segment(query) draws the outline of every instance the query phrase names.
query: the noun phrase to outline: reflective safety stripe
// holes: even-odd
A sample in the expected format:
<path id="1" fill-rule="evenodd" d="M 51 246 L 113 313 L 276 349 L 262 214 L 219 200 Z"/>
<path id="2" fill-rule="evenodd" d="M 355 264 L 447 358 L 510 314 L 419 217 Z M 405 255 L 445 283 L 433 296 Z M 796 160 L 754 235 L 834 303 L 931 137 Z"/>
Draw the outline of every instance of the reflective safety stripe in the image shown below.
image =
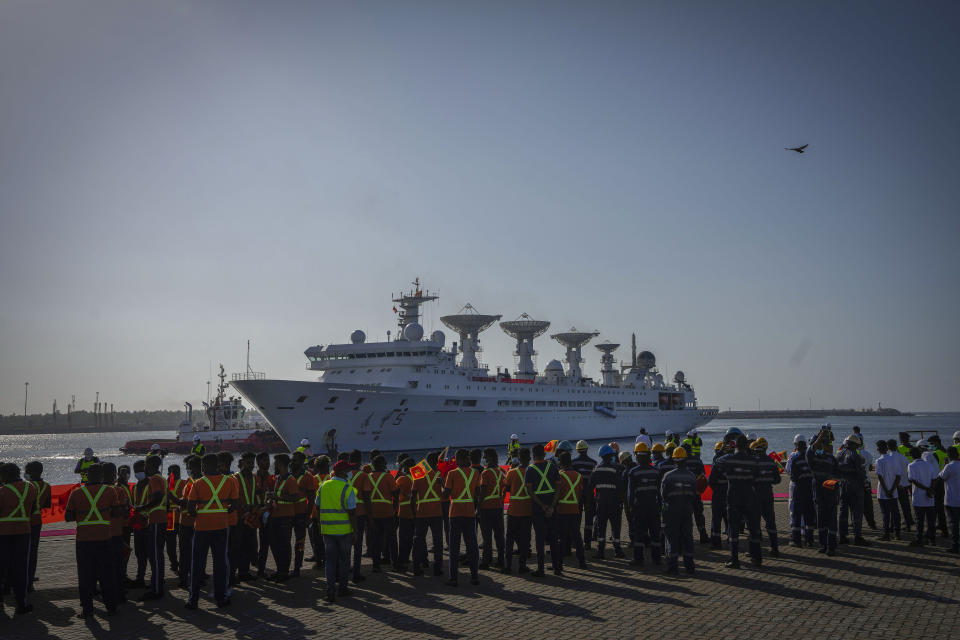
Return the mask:
<path id="1" fill-rule="evenodd" d="M 571 481 L 570 476 L 566 473 L 561 473 L 561 478 L 566 481 L 568 488 L 567 494 L 558 502 L 561 504 L 578 504 L 578 501 L 576 493 L 576 489 L 581 483 L 582 478 L 578 473 L 575 481 Z"/>
<path id="2" fill-rule="evenodd" d="M 503 471 L 498 467 L 490 467 L 488 470 L 492 471 L 496 477 L 496 480 L 493 492 L 484 498 L 484 502 L 491 500 L 499 500 L 501 497 L 501 486 L 503 478 Z"/>
<path id="3" fill-rule="evenodd" d="M 551 468 L 551 463 L 547 462 L 546 467 L 542 469 L 535 464 L 531 465 L 529 468 L 536 470 L 540 477 L 540 481 L 534 494 L 539 495 L 554 492 L 554 488 L 549 482 L 547 476 Z"/>
<path id="4" fill-rule="evenodd" d="M 86 485 L 81 485 L 80 489 L 87 499 L 91 509 L 87 513 L 86 517 L 81 521 L 77 521 L 77 526 L 96 525 L 110 525 L 110 520 L 104 520 L 97 504 L 99 500 L 106 488 L 106 485 L 101 485 L 95 497 L 92 497 Z"/>
<path id="5" fill-rule="evenodd" d="M 242 473 L 238 473 L 234 475 L 236 477 L 241 489 L 241 494 L 245 500 L 244 505 L 255 505 L 255 477 L 248 492 Z"/>
<path id="6" fill-rule="evenodd" d="M 386 472 L 374 472 L 369 474 L 372 483 L 371 502 L 376 503 L 381 503 L 392 504 L 392 501 L 385 498 L 379 487 L 386 475 Z M 375 479 L 374 476 L 375 473 L 379 474 Z"/>
<path id="7" fill-rule="evenodd" d="M 320 503 L 318 511 L 320 516 L 321 533 L 328 535 L 346 535 L 352 532 L 346 506 L 346 499 L 353 487 L 349 483 L 333 479 L 329 479 L 320 485 Z"/>
<path id="8" fill-rule="evenodd" d="M 297 504 L 305 502 L 308 500 L 306 496 L 301 496 L 296 502 Z M 299 488 L 303 478 L 305 477 L 306 473 L 304 473 L 298 478 L 297 479 L 298 488 Z"/>
<path id="9" fill-rule="evenodd" d="M 434 471 L 432 474 L 428 474 L 426 478 L 427 482 L 427 489 L 424 496 L 418 499 L 418 504 L 424 504 L 442 501 L 440 497 L 436 491 L 435 486 L 437 478 L 440 476 L 439 472 Z"/>
<path id="10" fill-rule="evenodd" d="M 283 481 L 278 483 L 279 488 L 277 500 L 277 504 L 295 504 L 301 501 L 299 498 L 292 500 L 287 500 L 280 497 L 286 484 L 287 479 L 293 476 L 288 475 Z"/>
<path id="11" fill-rule="evenodd" d="M 618 487 L 614 484 L 607 484 L 603 483 L 605 484 L 598 484 L 594 485 L 595 490 L 596 489 L 613 489 L 614 491 Z"/>
<path id="12" fill-rule="evenodd" d="M 16 487 L 12 484 L 2 485 L 8 489 L 18 498 L 18 504 L 8 516 L 0 517 L 0 522 L 29 522 L 30 516 L 26 513 L 25 504 L 29 488 L 29 484 L 25 484 L 24 489 L 22 494 L 17 491 Z"/>
<path id="13" fill-rule="evenodd" d="M 37 481 L 31 481 L 31 482 L 37 490 L 37 498 L 34 505 L 33 514 L 41 514 L 41 504 L 44 493 L 50 491 L 50 485 L 41 480 Z"/>
<path id="14" fill-rule="evenodd" d="M 215 489 L 212 482 L 205 476 L 200 479 L 205 482 L 212 492 L 212 496 L 205 506 L 197 509 L 197 514 L 218 513 L 227 513 L 228 509 L 222 504 L 219 494 L 229 476 L 225 475 L 221 477 L 220 483 Z"/>
<path id="15" fill-rule="evenodd" d="M 157 511 L 163 510 L 165 511 L 167 507 L 167 496 L 166 491 L 164 491 L 160 503 L 144 513 L 148 516 Z M 149 494 L 150 487 L 149 480 L 145 486 L 141 496 L 140 505 L 144 505 L 148 502 L 147 498 Z M 153 475 L 157 477 L 161 477 L 157 474 Z"/>
<path id="16" fill-rule="evenodd" d="M 473 496 L 471 490 L 471 485 L 475 477 L 476 470 L 471 467 L 469 479 L 463 469 L 457 466 L 456 471 L 459 472 L 465 484 L 460 496 L 452 499 L 452 503 L 468 503 L 473 502 Z"/>
<path id="17" fill-rule="evenodd" d="M 527 492 L 526 485 L 524 482 L 524 475 L 521 471 L 520 467 L 512 469 L 507 473 L 515 472 L 519 478 L 520 482 L 519 488 L 515 495 L 511 495 L 511 501 L 525 501 L 531 499 Z"/>
<path id="18" fill-rule="evenodd" d="M 398 494 L 398 507 L 409 506 L 411 502 L 412 498 L 412 488 L 411 493 L 407 495 L 405 499 L 402 497 L 404 492 L 400 491 Z M 413 485 L 414 479 L 411 474 L 407 476 L 411 481 L 411 486 Z"/>

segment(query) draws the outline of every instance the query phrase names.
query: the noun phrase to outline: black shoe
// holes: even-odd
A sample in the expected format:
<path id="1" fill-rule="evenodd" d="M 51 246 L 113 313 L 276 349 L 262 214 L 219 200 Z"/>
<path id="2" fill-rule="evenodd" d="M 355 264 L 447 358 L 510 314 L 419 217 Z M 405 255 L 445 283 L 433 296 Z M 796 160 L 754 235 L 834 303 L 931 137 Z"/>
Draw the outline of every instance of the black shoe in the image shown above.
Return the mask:
<path id="1" fill-rule="evenodd" d="M 379 565 L 373 565 L 372 568 L 372 573 L 380 573 L 381 571 L 381 569 Z"/>
<path id="2" fill-rule="evenodd" d="M 685 572 L 689 575 L 695 575 L 695 567 L 693 566 L 685 566 Z"/>
<path id="3" fill-rule="evenodd" d="M 585 561 L 581 561 L 578 565 L 578 568 L 583 569 L 587 569 L 588 567 L 587 563 Z"/>
<path id="4" fill-rule="evenodd" d="M 854 546 L 870 546 L 870 542 L 869 542 L 865 539 L 862 537 L 856 537 L 853 542 Z"/>
<path id="5" fill-rule="evenodd" d="M 225 599 L 225 600 L 217 602 L 217 608 L 223 608 L 231 606 L 231 602 L 230 598 Z"/>
<path id="6" fill-rule="evenodd" d="M 664 570 L 664 574 L 666 575 L 670 575 L 674 576 L 679 575 L 679 569 L 675 567 L 669 567 Z"/>
<path id="7" fill-rule="evenodd" d="M 827 553 L 827 548 L 825 547 L 821 547 L 816 551 L 819 553 Z"/>
<path id="8" fill-rule="evenodd" d="M 802 548 L 802 542 L 796 541 L 790 541 L 789 546 L 797 548 Z"/>
<path id="9" fill-rule="evenodd" d="M 839 538 L 838 543 L 840 545 L 845 545 L 849 543 L 849 539 L 845 536 L 843 536 Z"/>
<path id="10" fill-rule="evenodd" d="M 700 540 L 700 544 L 710 544 L 711 540 L 710 536 L 705 534 L 701 533 Z"/>
<path id="11" fill-rule="evenodd" d="M 479 578 L 475 577 L 471 578 L 471 585 L 472 585 L 476 586 L 480 584 Z"/>
<path id="12" fill-rule="evenodd" d="M 81 619 L 90 619 L 94 617 L 94 612 L 91 608 L 91 610 L 84 610 L 76 614 L 76 618 Z"/>
<path id="13" fill-rule="evenodd" d="M 145 580 L 141 578 L 134 579 L 124 578 L 124 586 L 127 588 L 145 588 L 146 586 Z"/>
<path id="14" fill-rule="evenodd" d="M 159 593 L 151 591 L 147 591 L 138 598 L 139 601 L 147 601 L 158 600 L 163 598 L 163 593 Z"/>
<path id="15" fill-rule="evenodd" d="M 532 578 L 533 577 L 544 577 L 545 574 L 543 569 L 536 569 L 538 570 L 534 571 L 530 574 Z"/>
<path id="16" fill-rule="evenodd" d="M 502 573 L 507 575 L 512 574 L 512 570 L 510 566 L 505 566 L 500 569 L 501 574 Z"/>
<path id="17" fill-rule="evenodd" d="M 189 610 L 197 610 L 198 608 L 198 603 L 189 601 L 185 603 L 184 607 Z"/>
<path id="18" fill-rule="evenodd" d="M 621 550 L 616 550 L 615 553 L 615 558 L 624 558 L 625 556 L 624 552 Z"/>
<path id="19" fill-rule="evenodd" d="M 894 534 L 895 540 L 899 540 L 898 541 L 902 539 L 901 537 L 901 533 L 899 531 Z"/>
<path id="20" fill-rule="evenodd" d="M 762 566 L 762 558 L 758 557 L 751 557 L 751 564 L 757 567 Z"/>
<path id="21" fill-rule="evenodd" d="M 327 593 L 325 600 L 327 603 L 331 604 L 335 603 L 336 598 L 334 593 Z"/>
<path id="22" fill-rule="evenodd" d="M 487 563 L 481 563 L 478 568 L 479 570 L 483 570 L 485 571 L 490 570 L 491 566 Z"/>
<path id="23" fill-rule="evenodd" d="M 829 549 L 825 552 L 828 557 L 832 557 L 836 555 L 836 549 Z"/>
<path id="24" fill-rule="evenodd" d="M 724 566 L 727 568 L 735 569 L 739 569 L 741 565 L 740 564 L 739 560 L 734 559 L 727 562 Z"/>
<path id="25" fill-rule="evenodd" d="M 423 570 L 418 567 L 413 570 L 413 575 L 416 576 L 423 576 L 424 574 Z"/>
<path id="26" fill-rule="evenodd" d="M 558 568 L 556 569 L 554 569 L 553 572 L 555 576 L 563 576 L 563 574 L 562 569 Z"/>
<path id="27" fill-rule="evenodd" d="M 459 582 L 455 579 L 450 579 L 445 582 L 446 586 L 457 587 Z"/>
<path id="28" fill-rule="evenodd" d="M 631 566 L 643 566 L 643 559 L 641 558 L 633 558 L 628 564 Z"/>
<path id="29" fill-rule="evenodd" d="M 960 553 L 960 547 L 956 546 L 952 546 L 945 549 L 949 553 L 956 554 Z"/>
<path id="30" fill-rule="evenodd" d="M 709 547 L 713 550 L 718 550 L 722 549 L 722 545 L 721 543 L 711 542 L 711 547 Z"/>
<path id="31" fill-rule="evenodd" d="M 778 549 L 771 549 L 770 553 L 771 557 L 780 557 L 780 553 Z"/>
<path id="32" fill-rule="evenodd" d="M 33 604 L 27 604 L 22 607 L 18 607 L 14 610 L 16 615 L 22 615 L 27 614 L 33 612 L 34 608 Z"/>
<path id="33" fill-rule="evenodd" d="M 365 576 L 361 575 L 357 575 L 353 576 L 352 581 L 355 585 L 365 580 Z"/>
<path id="34" fill-rule="evenodd" d="M 909 543 L 909 546 L 914 547 L 922 547 L 924 544 L 922 540 L 919 540 L 915 539 Z"/>
<path id="35" fill-rule="evenodd" d="M 256 580 L 256 577 L 249 573 L 241 574 L 237 576 L 238 580 L 241 582 L 250 582 Z"/>
<path id="36" fill-rule="evenodd" d="M 881 541 L 890 541 L 891 539 L 890 535 L 886 533 L 885 533 L 878 539 Z"/>
<path id="37" fill-rule="evenodd" d="M 340 590 L 339 588 L 337 595 L 340 597 L 348 597 L 353 596 L 353 592 L 348 588 L 341 588 Z"/>
<path id="38" fill-rule="evenodd" d="M 603 560 L 604 556 L 603 552 L 598 551 L 598 552 L 592 555 L 592 559 L 599 560 Z"/>
<path id="39" fill-rule="evenodd" d="M 518 569 L 517 573 L 520 574 L 525 574 L 530 573 L 531 570 L 525 565 L 521 565 Z"/>

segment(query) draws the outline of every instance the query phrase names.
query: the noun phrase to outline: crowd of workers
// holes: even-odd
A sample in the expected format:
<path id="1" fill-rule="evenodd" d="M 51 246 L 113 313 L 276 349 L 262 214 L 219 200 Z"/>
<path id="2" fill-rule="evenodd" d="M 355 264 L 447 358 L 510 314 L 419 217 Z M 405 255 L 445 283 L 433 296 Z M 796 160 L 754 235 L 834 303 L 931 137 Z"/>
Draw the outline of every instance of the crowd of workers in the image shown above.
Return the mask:
<path id="1" fill-rule="evenodd" d="M 638 435 L 632 454 L 611 443 L 598 447 L 599 462 L 589 456 L 587 442 L 556 441 L 526 448 L 513 435 L 503 467 L 494 448 L 429 453 L 420 463 L 401 453 L 392 472 L 385 457 L 374 449 L 364 463 L 361 451 L 313 457 L 304 445 L 292 454 L 243 453 L 235 471 L 233 454 L 197 451 L 162 475 L 162 456 L 152 454 L 130 466 L 96 461 L 88 450 L 76 469 L 83 481 L 68 498 L 66 520 L 75 522 L 80 618 L 91 617 L 98 593 L 111 616 L 126 599 L 130 589 L 143 588 L 138 600 L 156 600 L 165 596 L 166 559 L 187 594 L 186 608 L 197 609 L 204 590 L 209 588 L 218 607 L 230 606 L 232 589 L 243 582 L 261 579 L 283 582 L 300 576 L 305 561 L 325 570 L 327 602 L 351 595 L 349 584 L 364 581 L 360 562 L 366 548 L 374 573 L 390 571 L 444 576 L 451 587 L 459 585 L 460 562 L 467 562 L 471 584 L 478 585 L 480 569 L 544 577 L 548 555 L 553 574 L 562 576 L 567 556 L 585 569 L 589 550 L 593 559 L 604 559 L 609 535 L 614 558 L 627 558 L 619 535 L 625 515 L 631 548 L 629 565 L 665 564 L 666 574 L 694 573 L 694 526 L 701 542 L 719 550 L 725 532 L 729 547 L 728 568 L 740 567 L 740 535 L 747 533 L 749 562 L 760 566 L 763 558 L 761 521 L 767 530 L 770 556 L 779 556 L 773 486 L 789 477 L 791 546 L 809 545 L 832 557 L 841 544 L 867 545 L 861 521 L 875 527 L 869 470 L 875 467 L 884 541 L 917 527 L 912 545 L 934 544 L 937 529 L 951 541 L 948 551 L 957 554 L 960 519 L 960 431 L 954 434 L 954 445 L 946 448 L 935 436 L 912 444 L 907 433 L 899 441 L 877 441 L 875 457 L 856 431 L 834 452 L 832 430 L 826 425 L 809 439 L 797 434 L 790 456 L 768 455 L 766 439 L 731 428 L 715 446 L 709 474 L 702 456 L 703 441 L 696 431 L 655 444 L 647 434 Z M 0 464 L 0 591 L 14 595 L 18 615 L 33 611 L 27 597 L 35 582 L 42 510 L 50 505 L 50 487 L 42 480 L 42 464 L 31 461 L 23 471 L 11 463 Z M 712 491 L 709 530 L 701 496 L 708 486 Z M 276 570 L 267 572 L 267 556 L 272 556 Z"/>

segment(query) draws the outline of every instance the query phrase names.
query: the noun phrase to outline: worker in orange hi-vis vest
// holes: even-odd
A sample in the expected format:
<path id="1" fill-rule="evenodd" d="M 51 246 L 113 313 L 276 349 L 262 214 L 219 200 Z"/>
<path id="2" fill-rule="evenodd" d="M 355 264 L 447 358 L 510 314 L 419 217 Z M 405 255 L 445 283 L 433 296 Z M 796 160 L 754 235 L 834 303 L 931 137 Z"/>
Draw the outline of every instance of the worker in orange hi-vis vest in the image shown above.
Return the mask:
<path id="1" fill-rule="evenodd" d="M 457 586 L 460 543 L 462 537 L 470 565 L 471 585 L 479 585 L 479 553 L 476 533 L 476 505 L 479 497 L 480 475 L 471 465 L 470 452 L 464 448 L 456 451 L 456 468 L 448 472 L 445 482 L 444 494 L 450 497 L 449 519 L 450 523 L 448 574 L 447 586 Z"/>
<path id="2" fill-rule="evenodd" d="M 297 483 L 298 499 L 294 506 L 293 526 L 294 538 L 294 551 L 293 570 L 290 576 L 299 577 L 304 559 L 308 525 L 312 500 L 316 493 L 318 487 L 314 476 L 305 466 L 305 455 L 298 451 L 292 454 L 291 472 Z"/>
<path id="3" fill-rule="evenodd" d="M 32 584 L 35 580 L 38 552 L 42 526 L 42 509 L 50 509 L 52 502 L 51 486 L 42 479 L 43 467 L 42 463 L 38 461 L 31 461 L 25 467 L 24 480 L 30 482 L 37 489 L 37 499 L 30 518 L 31 532 L 31 544 L 29 564 L 29 573 L 28 592 L 33 592 Z"/>
<path id="4" fill-rule="evenodd" d="M 423 461 L 411 468 L 414 481 L 411 507 L 415 515 L 413 559 L 413 575 L 418 576 L 423 575 L 425 568 L 429 567 L 426 538 L 429 531 L 432 539 L 433 561 L 433 576 L 443 576 L 442 564 L 443 546 L 442 499 L 443 481 L 437 467 L 439 460 L 439 452 L 430 452 Z"/>
<path id="5" fill-rule="evenodd" d="M 114 615 L 117 610 L 119 588 L 116 583 L 117 574 L 116 563 L 111 540 L 112 519 L 119 515 L 120 507 L 114 487 L 103 484 L 103 470 L 101 464 L 97 463 L 86 467 L 87 481 L 73 491 L 68 499 L 65 520 L 77 522 L 76 543 L 76 553 L 79 596 L 81 607 L 78 618 L 90 618 L 94 615 L 93 599 L 98 582 L 101 586 L 101 594 L 109 615 Z"/>
<path id="6" fill-rule="evenodd" d="M 257 561 L 257 530 L 261 524 L 258 511 L 259 503 L 256 490 L 256 480 L 253 472 L 255 461 L 255 453 L 246 452 L 240 456 L 239 470 L 235 475 L 238 487 L 238 524 L 231 528 L 229 546 L 231 580 L 235 575 L 238 581 L 250 581 L 254 579 L 250 569 Z"/>
<path id="7" fill-rule="evenodd" d="M 144 462 L 145 483 L 135 510 L 145 519 L 146 543 L 146 555 L 151 571 L 151 580 L 146 591 L 139 599 L 145 601 L 163 598 L 164 592 L 164 552 L 167 522 L 167 483 L 160 473 L 162 458 L 158 455 L 148 455 Z"/>
<path id="8" fill-rule="evenodd" d="M 103 484 L 113 491 L 116 497 L 116 505 L 114 513 L 111 519 L 111 550 L 114 566 L 116 595 L 118 604 L 123 604 L 126 600 L 123 584 L 123 572 L 125 557 L 129 550 L 124 541 L 124 530 L 128 523 L 130 506 L 129 499 L 129 494 L 125 487 L 116 485 L 117 468 L 114 463 L 101 463 L 103 479 Z"/>
<path id="9" fill-rule="evenodd" d="M 507 523 L 505 541 L 506 555 L 502 572 L 508 574 L 512 572 L 512 559 L 515 544 L 519 555 L 518 566 L 518 573 L 526 573 L 530 571 L 526 564 L 530 551 L 532 519 L 532 509 L 529 495 L 525 485 L 525 473 L 530 463 L 531 453 L 529 448 L 524 447 L 519 450 L 518 458 L 519 462 L 518 466 L 507 472 L 504 481 L 504 488 L 510 497 L 507 512 Z"/>
<path id="10" fill-rule="evenodd" d="M 325 548 L 320 525 L 321 515 L 319 504 L 320 490 L 322 483 L 331 477 L 331 458 L 326 455 L 320 455 L 313 458 L 312 463 L 312 472 L 315 480 L 316 490 L 311 498 L 311 509 L 308 527 L 308 535 L 314 556 L 306 559 L 306 562 L 312 562 L 315 569 L 322 569 L 325 565 Z"/>
<path id="11" fill-rule="evenodd" d="M 217 454 L 206 454 L 202 460 L 203 477 L 195 480 L 188 496 L 188 509 L 190 514 L 195 516 L 191 569 L 191 585 L 186 608 L 197 609 L 202 586 L 203 572 L 207 553 L 211 552 L 213 560 L 213 589 L 218 608 L 229 606 L 228 539 L 229 513 L 236 511 L 238 504 L 238 488 L 236 478 L 231 475 L 220 474 Z"/>
<path id="12" fill-rule="evenodd" d="M 30 542 L 30 516 L 37 499 L 36 487 L 20 478 L 20 469 L 14 463 L 0 464 L 0 545 L 0 576 L 4 576 L 4 583 L 11 585 L 16 601 L 16 614 L 29 613 L 33 608 L 27 601 L 29 574 L 28 558 Z"/>
<path id="13" fill-rule="evenodd" d="M 396 513 L 394 507 L 394 501 L 397 491 L 395 479 L 387 470 L 387 463 L 384 456 L 378 455 L 372 459 L 373 468 L 371 472 L 363 474 L 354 486 L 363 495 L 363 503 L 367 512 L 370 529 L 369 550 L 372 557 L 372 572 L 380 572 L 381 562 L 396 562 L 397 553 L 396 524 Z"/>
<path id="14" fill-rule="evenodd" d="M 395 563 L 395 569 L 400 572 L 405 572 L 409 563 L 414 541 L 415 524 L 412 500 L 414 481 L 410 473 L 415 461 L 408 457 L 401 461 L 399 470 L 395 478 L 397 489 L 398 558 Z"/>
<path id="15" fill-rule="evenodd" d="M 486 465 L 481 474 L 480 505 L 479 515 L 480 519 L 480 528 L 484 544 L 483 556 L 480 565 L 481 570 L 490 570 L 493 558 L 493 546 L 495 541 L 497 549 L 497 558 L 494 564 L 498 569 L 502 569 L 504 565 L 505 549 L 504 545 L 503 494 L 503 483 L 505 474 L 499 465 L 497 454 L 495 448 L 488 448 L 483 451 L 483 457 Z"/>

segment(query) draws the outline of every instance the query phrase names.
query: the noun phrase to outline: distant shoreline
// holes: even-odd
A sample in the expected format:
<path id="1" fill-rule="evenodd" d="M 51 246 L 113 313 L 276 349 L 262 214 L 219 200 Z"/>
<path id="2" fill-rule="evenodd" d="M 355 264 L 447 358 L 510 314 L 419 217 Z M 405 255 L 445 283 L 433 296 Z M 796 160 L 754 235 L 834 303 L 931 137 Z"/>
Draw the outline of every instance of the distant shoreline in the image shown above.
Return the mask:
<path id="1" fill-rule="evenodd" d="M 97 427 L 93 425 L 79 426 L 75 427 L 42 425 L 24 427 L 20 426 L 12 426 L 0 427 L 0 435 L 25 435 L 58 434 L 105 433 L 138 432 L 168 431 L 175 432 L 179 429 L 177 425 L 120 425 Z"/>
<path id="2" fill-rule="evenodd" d="M 823 418 L 835 416 L 840 417 L 910 417 L 916 414 L 908 412 L 903 412 L 890 408 L 866 410 L 842 409 L 818 410 L 777 410 L 755 411 L 727 411 L 721 412 L 717 415 L 717 419 L 739 419 L 743 420 L 758 419 Z"/>

